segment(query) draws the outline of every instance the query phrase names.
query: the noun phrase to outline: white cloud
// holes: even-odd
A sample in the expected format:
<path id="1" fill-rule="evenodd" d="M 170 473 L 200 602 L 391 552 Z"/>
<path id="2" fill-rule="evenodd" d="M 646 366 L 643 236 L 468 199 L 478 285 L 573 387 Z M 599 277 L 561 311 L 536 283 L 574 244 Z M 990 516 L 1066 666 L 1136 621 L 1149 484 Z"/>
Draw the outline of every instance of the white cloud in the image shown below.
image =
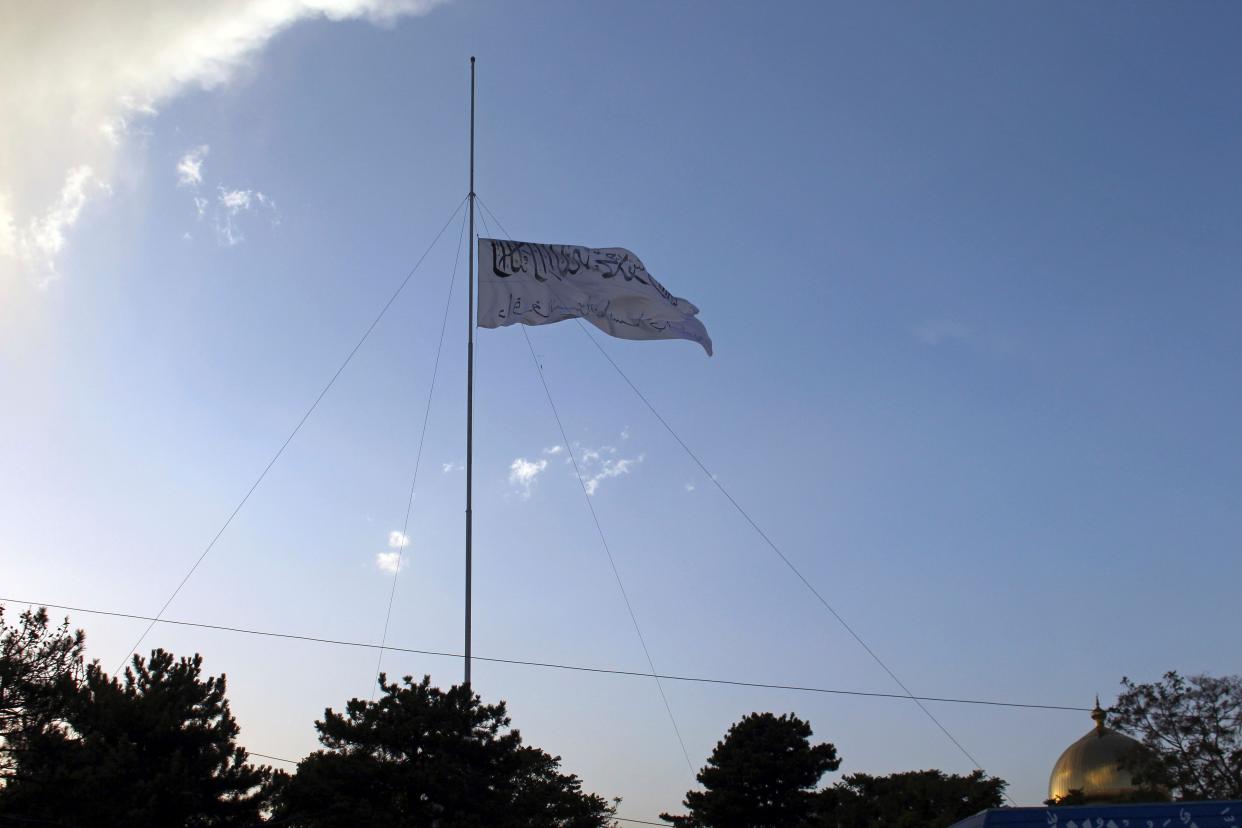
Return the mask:
<path id="1" fill-rule="evenodd" d="M 514 460 L 510 466 L 509 483 L 520 491 L 524 498 L 530 498 L 532 486 L 539 474 L 547 468 L 548 460 L 529 461 L 524 458 L 520 457 Z"/>
<path id="2" fill-rule="evenodd" d="M 384 572 L 397 573 L 401 559 L 401 550 L 410 545 L 410 538 L 401 531 L 393 530 L 388 534 L 387 545 L 391 551 L 380 552 L 376 556 L 376 565 Z"/>
<path id="3" fill-rule="evenodd" d="M 558 444 L 548 448 L 543 449 L 543 453 L 546 455 L 554 456 L 559 454 L 564 451 L 564 447 Z"/>
<path id="4" fill-rule="evenodd" d="M 439 0 L 198 0 L 190 4 L 157 0 L 110 0 L 106 2 L 41 1 L 8 4 L 0 31 L 0 106 L 5 126 L 0 132 L 0 284 L 11 274 L 45 284 L 56 276 L 56 258 L 91 197 L 106 192 L 120 151 L 130 137 L 144 133 L 141 121 L 154 117 L 160 104 L 191 88 L 210 89 L 228 81 L 234 71 L 253 57 L 274 35 L 301 20 L 319 17 L 335 20 L 358 18 L 389 25 L 401 16 L 426 12 Z"/>
<path id="5" fill-rule="evenodd" d="M 574 443 L 574 455 L 577 461 L 579 477 L 588 495 L 594 495 L 604 480 L 629 474 L 635 466 L 643 462 L 644 455 L 627 458 L 617 458 L 618 449 L 613 446 L 605 445 L 595 448 Z"/>
<path id="6" fill-rule="evenodd" d="M 219 202 L 224 208 L 235 213 L 240 210 L 248 210 L 251 206 L 252 194 L 250 190 L 227 190 L 223 187 L 219 187 Z"/>
<path id="7" fill-rule="evenodd" d="M 622 440 L 628 440 L 630 437 L 630 430 L 629 426 L 625 426 L 621 432 L 620 436 Z"/>
<path id="8" fill-rule="evenodd" d="M 640 455 L 635 458 L 627 458 L 615 460 L 604 459 L 593 474 L 583 474 L 583 482 L 588 495 L 594 495 L 602 481 L 608 478 L 616 477 L 627 474 L 631 471 L 633 467 L 643 461 L 644 456 Z"/>
<path id="9" fill-rule="evenodd" d="M 224 246 L 234 246 L 244 241 L 245 237 L 241 230 L 242 216 L 253 210 L 267 212 L 273 225 L 279 224 L 279 218 L 274 201 L 262 192 L 248 189 L 230 189 L 219 185 L 213 220 L 217 241 Z M 201 220 L 206 212 L 206 208 L 196 197 L 195 202 Z"/>
<path id="10" fill-rule="evenodd" d="M 241 227 L 252 220 L 243 218 L 246 214 L 265 214 L 273 227 L 280 223 L 275 201 L 261 191 L 250 189 L 236 189 L 217 184 L 215 201 L 199 194 L 199 186 L 204 183 L 203 162 L 209 150 L 208 145 L 202 145 L 187 152 L 177 164 L 178 186 L 192 188 L 194 194 L 192 198 L 198 222 L 208 220 L 214 230 L 217 243 L 230 248 L 246 240 Z"/>
<path id="11" fill-rule="evenodd" d="M 689 483 L 689 482 L 685 484 L 685 492 L 691 492 L 695 491 L 696 487 L 695 483 Z"/>
<path id="12" fill-rule="evenodd" d="M 585 447 L 578 443 L 574 443 L 575 451 L 580 468 L 599 463 L 603 460 L 605 455 L 615 455 L 617 451 L 615 447 L 606 445 L 595 448 Z"/>
<path id="13" fill-rule="evenodd" d="M 178 186 L 196 187 L 203 182 L 202 168 L 204 160 L 210 149 L 208 145 L 204 144 L 188 151 L 179 161 L 176 168 L 178 175 Z"/>
<path id="14" fill-rule="evenodd" d="M 54 259 L 66 243 L 65 232 L 76 223 L 90 192 L 108 192 L 107 186 L 101 181 L 89 165 L 83 165 L 68 170 L 58 195 L 43 214 L 31 217 L 24 228 L 17 226 L 6 207 L 7 198 L 0 192 L 0 262 L 7 257 L 26 263 L 40 284 L 46 284 L 54 272 Z"/>
<path id="15" fill-rule="evenodd" d="M 442 472 L 445 474 L 463 470 L 464 466 L 459 463 L 449 462 L 441 463 L 442 467 Z"/>

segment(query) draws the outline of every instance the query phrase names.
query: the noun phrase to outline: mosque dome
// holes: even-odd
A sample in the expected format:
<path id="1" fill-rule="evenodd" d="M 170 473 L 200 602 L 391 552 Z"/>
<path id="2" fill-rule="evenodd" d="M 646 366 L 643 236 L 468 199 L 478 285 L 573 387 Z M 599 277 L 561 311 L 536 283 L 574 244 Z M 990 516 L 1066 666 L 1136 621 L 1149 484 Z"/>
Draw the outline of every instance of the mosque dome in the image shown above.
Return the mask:
<path id="1" fill-rule="evenodd" d="M 1081 791 L 1086 800 L 1108 802 L 1122 799 L 1140 790 L 1130 772 L 1121 767 L 1122 760 L 1136 751 L 1147 749 L 1137 740 L 1105 726 L 1106 713 L 1099 707 L 1098 697 L 1091 715 L 1096 724 L 1093 729 L 1066 749 L 1054 765 L 1049 782 L 1049 799 L 1058 799 L 1067 795 L 1073 790 Z"/>

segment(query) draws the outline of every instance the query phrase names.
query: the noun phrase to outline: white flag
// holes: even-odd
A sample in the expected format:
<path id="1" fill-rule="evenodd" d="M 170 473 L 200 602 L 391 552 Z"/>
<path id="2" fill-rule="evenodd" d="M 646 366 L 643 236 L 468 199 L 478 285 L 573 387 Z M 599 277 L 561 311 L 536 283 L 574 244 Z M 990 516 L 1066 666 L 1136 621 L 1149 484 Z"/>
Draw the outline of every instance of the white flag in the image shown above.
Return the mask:
<path id="1" fill-rule="evenodd" d="M 639 258 L 624 248 L 592 248 L 479 238 L 478 327 L 493 328 L 514 324 L 541 325 L 572 318 L 583 318 L 612 336 L 635 340 L 664 339 L 685 339 L 700 343 L 710 357 L 713 344 L 704 326 L 696 317 L 699 309 L 686 300 L 673 296 L 648 273 Z"/>

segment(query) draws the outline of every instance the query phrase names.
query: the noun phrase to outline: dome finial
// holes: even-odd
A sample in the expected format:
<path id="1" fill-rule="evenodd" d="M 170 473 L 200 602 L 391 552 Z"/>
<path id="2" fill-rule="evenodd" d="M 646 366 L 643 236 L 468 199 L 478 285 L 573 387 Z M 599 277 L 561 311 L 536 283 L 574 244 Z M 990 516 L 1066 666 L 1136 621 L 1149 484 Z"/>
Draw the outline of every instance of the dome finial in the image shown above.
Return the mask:
<path id="1" fill-rule="evenodd" d="M 1091 714 L 1095 726 L 1067 748 L 1056 761 L 1049 779 L 1049 800 L 1061 800 L 1075 791 L 1081 792 L 1085 802 L 1115 802 L 1132 800 L 1143 788 L 1134 778 L 1134 773 L 1125 766 L 1128 759 L 1136 753 L 1148 751 L 1143 744 L 1121 732 L 1105 726 L 1108 711 L 1104 710 L 1097 695 Z"/>

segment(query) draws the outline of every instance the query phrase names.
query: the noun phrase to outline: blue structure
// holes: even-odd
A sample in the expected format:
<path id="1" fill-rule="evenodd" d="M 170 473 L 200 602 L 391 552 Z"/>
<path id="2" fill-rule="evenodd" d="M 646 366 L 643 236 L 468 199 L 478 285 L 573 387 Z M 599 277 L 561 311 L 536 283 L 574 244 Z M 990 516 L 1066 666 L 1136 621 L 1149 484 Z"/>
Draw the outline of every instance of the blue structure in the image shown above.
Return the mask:
<path id="1" fill-rule="evenodd" d="M 984 811 L 954 824 L 951 828 L 1085 828 L 1242 828 L 1242 801 L 1206 801 L 1136 804 L 1095 804 L 1082 806 L 1001 808 Z"/>

